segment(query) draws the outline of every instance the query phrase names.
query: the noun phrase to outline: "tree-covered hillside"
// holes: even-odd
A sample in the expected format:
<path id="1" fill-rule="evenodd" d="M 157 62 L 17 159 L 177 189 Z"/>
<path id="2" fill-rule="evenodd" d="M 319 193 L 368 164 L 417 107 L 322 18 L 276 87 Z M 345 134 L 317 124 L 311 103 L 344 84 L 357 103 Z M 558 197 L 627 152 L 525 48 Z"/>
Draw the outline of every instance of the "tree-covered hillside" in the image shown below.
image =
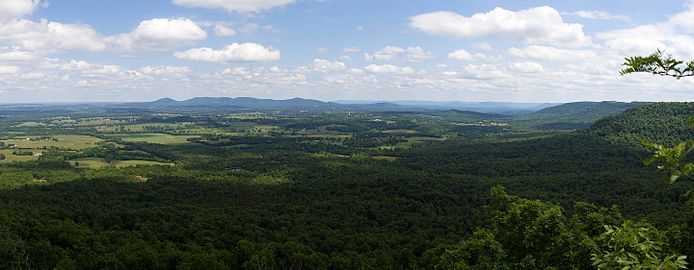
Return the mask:
<path id="1" fill-rule="evenodd" d="M 637 102 L 627 103 L 626 102 L 581 102 L 569 103 L 547 108 L 524 115 L 517 116 L 513 119 L 520 123 L 536 127 L 541 129 L 552 130 L 563 130 L 580 129 L 589 127 L 593 122 L 605 117 L 616 115 L 622 112 L 635 107 L 646 104 Z"/>
<path id="2" fill-rule="evenodd" d="M 618 115 L 602 119 L 596 122 L 591 128 L 591 132 L 615 142 L 624 142 L 634 144 L 639 144 L 644 141 L 654 142 L 671 145 L 686 139 L 694 137 L 694 131 L 688 121 L 690 117 L 694 116 L 694 103 L 656 103 L 636 107 Z"/>

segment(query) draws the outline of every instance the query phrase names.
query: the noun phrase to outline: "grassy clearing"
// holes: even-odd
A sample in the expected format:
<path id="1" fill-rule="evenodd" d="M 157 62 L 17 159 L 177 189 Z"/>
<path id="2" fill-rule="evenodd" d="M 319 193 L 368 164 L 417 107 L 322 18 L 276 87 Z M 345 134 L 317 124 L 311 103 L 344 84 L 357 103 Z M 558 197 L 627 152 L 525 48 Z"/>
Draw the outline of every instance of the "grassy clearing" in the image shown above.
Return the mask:
<path id="1" fill-rule="evenodd" d="M 114 136 L 119 138 L 126 142 L 144 142 L 158 144 L 181 144 L 188 143 L 188 139 L 195 138 L 198 136 L 178 135 L 173 135 L 157 133 L 148 133 L 146 134 L 115 134 Z"/>
<path id="2" fill-rule="evenodd" d="M 379 156 L 373 156 L 372 158 L 379 160 L 391 161 L 395 161 L 399 158 L 398 157 L 390 156 L 386 156 L 383 155 Z"/>
<path id="3" fill-rule="evenodd" d="M 388 134 L 415 134 L 418 132 L 414 130 L 402 129 L 397 129 L 395 130 L 384 130 L 383 133 Z"/>
<path id="4" fill-rule="evenodd" d="M 52 125 L 66 126 L 83 127 L 99 126 L 114 125 L 126 123 L 126 120 L 119 120 L 106 117 L 85 118 L 79 119 L 74 119 L 58 117 L 49 120 L 48 122 Z"/>
<path id="5" fill-rule="evenodd" d="M 325 152 L 320 152 L 318 153 L 310 153 L 309 155 L 313 157 L 320 158 L 351 158 L 349 157 L 351 156 L 338 154 Z"/>
<path id="6" fill-rule="evenodd" d="M 436 137 L 409 137 L 411 138 L 407 138 L 407 141 L 398 143 L 398 144 L 390 146 L 382 146 L 378 148 L 385 149 L 393 149 L 397 148 L 404 149 L 408 149 L 417 144 L 428 142 L 443 141 L 447 140 L 447 138 L 443 137 L 444 138 Z"/>
<path id="7" fill-rule="evenodd" d="M 93 169 L 105 167 L 119 167 L 117 168 L 131 167 L 139 165 L 150 165 L 173 166 L 173 163 L 169 163 L 152 161 L 138 160 L 120 160 L 108 162 L 103 159 L 99 158 L 82 158 L 78 159 L 74 159 L 69 161 L 72 165 L 78 168 L 89 168 Z"/>
<path id="8" fill-rule="evenodd" d="M 99 168 L 109 166 L 110 164 L 104 160 L 100 158 L 79 158 L 81 159 L 76 159 L 68 161 L 72 164 L 72 165 L 78 168 Z"/>
<path id="9" fill-rule="evenodd" d="M 256 126 L 256 124 L 251 122 L 240 122 L 234 121 L 232 122 L 225 122 L 226 126 L 227 124 L 229 128 L 238 129 L 250 129 Z"/>
<path id="10" fill-rule="evenodd" d="M 144 124 L 125 125 L 117 126 L 109 126 L 103 127 L 96 129 L 100 132 L 110 133 L 127 132 L 145 132 L 150 131 L 153 129 L 180 130 L 187 130 L 195 127 L 193 123 L 148 123 Z"/>
<path id="11" fill-rule="evenodd" d="M 38 127 L 45 126 L 45 124 L 44 123 L 36 122 L 24 122 L 22 123 L 14 126 L 17 127 Z"/>
<path id="12" fill-rule="evenodd" d="M 268 117 L 268 116 L 262 113 L 235 113 L 228 116 L 229 119 L 246 120 L 265 119 L 272 119 L 272 117 Z"/>
<path id="13" fill-rule="evenodd" d="M 114 161 L 110 163 L 113 165 L 120 168 L 125 167 L 131 167 L 140 165 L 153 166 L 173 166 L 174 164 L 175 163 L 159 162 L 155 161 L 137 160 L 117 160 L 119 161 Z"/>
<path id="14" fill-rule="evenodd" d="M 0 163 L 7 163 L 16 162 L 29 161 L 36 160 L 39 158 L 36 156 L 21 156 L 13 155 L 12 152 L 16 150 L 10 149 L 2 149 L 4 150 L 0 150 L 0 153 L 4 154 L 6 157 L 6 159 L 0 161 Z M 31 151 L 35 154 L 41 152 L 34 149 L 25 149 Z"/>
<path id="15" fill-rule="evenodd" d="M 1 141 L 8 145 L 13 144 L 22 149 L 40 149 L 56 147 L 57 148 L 69 150 L 81 150 L 97 146 L 98 142 L 102 141 L 102 139 L 90 136 L 78 135 L 56 135 L 58 136 L 53 136 L 49 139 L 33 140 L 39 137 L 33 137 L 15 138 Z"/>

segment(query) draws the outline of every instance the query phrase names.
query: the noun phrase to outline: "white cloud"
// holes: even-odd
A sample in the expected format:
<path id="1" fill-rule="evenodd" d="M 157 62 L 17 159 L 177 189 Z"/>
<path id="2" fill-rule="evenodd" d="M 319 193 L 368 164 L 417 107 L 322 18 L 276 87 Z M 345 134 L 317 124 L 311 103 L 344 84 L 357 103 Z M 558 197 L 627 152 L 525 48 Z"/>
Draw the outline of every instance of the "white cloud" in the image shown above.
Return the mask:
<path id="1" fill-rule="evenodd" d="M 399 54 L 401 54 L 405 52 L 405 50 L 399 47 L 389 46 L 388 46 L 381 50 L 376 52 L 372 54 L 364 53 L 364 58 L 369 61 L 375 61 L 373 60 L 384 61 L 390 61 L 395 60 L 398 58 Z"/>
<path id="2" fill-rule="evenodd" d="M 483 64 L 477 65 L 473 64 L 469 64 L 464 67 L 465 73 L 462 74 L 465 78 L 483 81 L 506 80 L 510 78 L 510 75 L 500 69 L 497 65 L 489 64 Z"/>
<path id="3" fill-rule="evenodd" d="M 16 48 L 0 48 L 0 61 L 7 62 L 19 62 L 30 61 L 38 59 L 38 54 L 34 52 L 25 51 L 19 50 L 21 49 L 14 47 Z"/>
<path id="4" fill-rule="evenodd" d="M 24 19 L 20 19 L 0 23 L 0 41 L 10 45 L 18 47 L 24 50 L 45 52 L 66 51 L 98 51 L 106 49 L 106 44 L 102 41 L 102 37 L 90 26 L 77 24 L 65 24 L 43 20 L 36 22 Z"/>
<path id="5" fill-rule="evenodd" d="M 415 72 L 413 68 L 409 67 L 402 67 L 388 64 L 382 65 L 378 65 L 372 64 L 365 67 L 364 66 L 364 70 L 370 73 L 387 74 L 412 74 Z"/>
<path id="6" fill-rule="evenodd" d="M 8 66 L 0 65 L 0 75 L 16 74 L 20 72 L 21 70 L 21 68 L 17 66 Z"/>
<path id="7" fill-rule="evenodd" d="M 147 66 L 140 68 L 140 70 L 143 74 L 154 75 L 162 75 L 183 74 L 190 73 L 191 69 L 189 67 L 183 66 Z"/>
<path id="8" fill-rule="evenodd" d="M 539 73 L 544 71 L 544 69 L 542 65 L 535 62 L 526 61 L 522 62 L 514 62 L 509 64 L 508 66 L 510 70 L 514 72 L 525 73 Z"/>
<path id="9" fill-rule="evenodd" d="M 29 72 L 31 73 L 21 74 L 20 77 L 21 79 L 30 80 L 40 80 L 46 78 L 46 75 L 42 73 L 36 72 Z"/>
<path id="10" fill-rule="evenodd" d="M 270 47 L 266 48 L 259 44 L 255 43 L 234 43 L 219 50 L 205 47 L 192 49 L 182 52 L 177 52 L 174 54 L 177 58 L 198 61 L 202 61 L 218 63 L 241 62 L 275 61 L 280 59 L 280 51 Z"/>
<path id="11" fill-rule="evenodd" d="M 623 15 L 615 15 L 610 13 L 606 11 L 596 10 L 582 10 L 574 12 L 566 13 L 561 13 L 564 14 L 571 15 L 579 17 L 588 19 L 601 20 L 612 20 L 629 21 L 630 17 Z"/>
<path id="12" fill-rule="evenodd" d="M 251 73 L 247 71 L 244 67 L 237 67 L 233 68 L 228 68 L 224 69 L 221 73 L 218 73 L 223 76 L 229 75 L 242 76 L 249 76 Z"/>
<path id="13" fill-rule="evenodd" d="M 170 49 L 191 44 L 196 41 L 202 40 L 207 38 L 207 34 L 203 29 L 190 19 L 184 18 L 166 19 L 168 18 L 156 18 L 154 19 L 142 21 L 135 30 L 129 33 L 109 37 L 108 40 L 124 50 L 131 51 L 139 49 L 160 50 Z"/>
<path id="14" fill-rule="evenodd" d="M 223 37 L 227 37 L 234 36 L 236 35 L 236 31 L 233 29 L 228 27 L 221 24 L 216 24 L 213 29 L 215 35 Z"/>
<path id="15" fill-rule="evenodd" d="M 294 3 L 296 0 L 173 0 L 174 4 L 192 8 L 194 7 L 199 8 L 222 9 L 232 12 L 259 12 L 277 7 L 279 7 Z"/>
<path id="16" fill-rule="evenodd" d="M 37 0 L 2 0 L 0 3 L 0 20 L 7 19 L 11 19 L 20 18 L 32 14 L 35 9 L 39 7 L 41 1 Z"/>
<path id="17" fill-rule="evenodd" d="M 688 58 L 694 58 L 694 37 L 690 34 L 694 33 L 694 6 L 689 6 L 688 10 L 676 14 L 664 21 L 651 24 L 638 25 L 634 27 L 610 31 L 602 32 L 596 34 L 597 39 L 604 41 L 604 45 L 624 56 L 639 55 L 649 54 L 658 49 L 665 50 L 669 53 L 677 57 Z"/>
<path id="18" fill-rule="evenodd" d="M 346 66 L 344 62 L 332 62 L 327 60 L 321 59 L 314 59 L 312 66 L 315 71 L 322 72 L 327 72 L 345 70 Z"/>
<path id="19" fill-rule="evenodd" d="M 517 11 L 510 11 L 499 7 L 486 13 L 478 13 L 468 17 L 453 12 L 443 11 L 422 14 L 410 18 L 410 27 L 430 34 L 462 38 L 476 38 L 495 37 L 521 40 L 533 44 L 545 44 L 572 47 L 584 46 L 591 43 L 590 38 L 583 33 L 583 25 L 564 22 L 558 11 L 548 6 L 544 6 Z"/>
<path id="20" fill-rule="evenodd" d="M 62 61 L 57 59 L 43 59 L 45 60 L 38 65 L 39 68 L 71 72 L 75 72 L 85 77 L 110 77 L 122 75 L 123 69 L 119 65 L 104 64 L 106 65 L 98 64 L 94 64 L 81 60 Z"/>
<path id="21" fill-rule="evenodd" d="M 597 57 L 596 53 L 590 50 L 576 50 L 555 48 L 555 47 L 533 45 L 521 49 L 513 47 L 508 50 L 510 54 L 515 56 L 537 60 L 554 61 L 583 61 Z"/>
<path id="22" fill-rule="evenodd" d="M 343 52 L 348 53 L 355 53 L 360 52 L 360 49 L 356 47 L 347 47 L 349 48 L 345 48 L 344 47 Z"/>
<path id="23" fill-rule="evenodd" d="M 411 62 L 417 62 L 426 60 L 430 59 L 434 57 L 432 53 L 423 49 L 424 48 L 418 47 L 408 47 L 406 50 L 407 54 L 406 59 Z"/>
<path id="24" fill-rule="evenodd" d="M 472 54 L 467 51 L 463 49 L 460 49 L 455 51 L 448 54 L 448 58 L 453 60 L 464 61 L 478 60 L 481 61 L 498 61 L 502 59 L 503 58 L 499 55 L 495 56 L 483 54 L 484 53 L 478 53 Z"/>
<path id="25" fill-rule="evenodd" d="M 108 49 L 129 51 L 144 50 L 165 50 L 189 44 L 207 38 L 207 33 L 189 19 L 182 18 L 178 19 L 155 19 L 142 21 L 133 32 L 105 37 L 100 34 L 89 25 L 75 24 L 66 24 L 55 22 L 50 22 L 44 19 L 36 22 L 24 19 L 10 20 L 0 24 L 0 43 L 12 47 L 15 52 L 5 52 L 4 57 L 13 57 L 28 58 L 31 53 L 37 56 L 56 52 L 73 51 L 103 51 Z"/>
<path id="26" fill-rule="evenodd" d="M 448 54 L 448 56 L 450 59 L 463 61 L 472 60 L 473 57 L 472 56 L 470 53 L 463 49 L 459 49 L 461 50 L 457 50 Z"/>
<path id="27" fill-rule="evenodd" d="M 365 60 L 370 61 L 402 61 L 417 62 L 433 58 L 433 54 L 431 52 L 427 51 L 420 47 L 413 47 L 403 48 L 392 46 L 388 46 L 383 49 L 372 54 L 364 53 Z"/>
<path id="28" fill-rule="evenodd" d="M 485 50 L 491 50 L 493 49 L 491 45 L 487 43 L 481 42 L 483 43 L 477 43 L 473 44 L 473 47 L 478 49 Z"/>

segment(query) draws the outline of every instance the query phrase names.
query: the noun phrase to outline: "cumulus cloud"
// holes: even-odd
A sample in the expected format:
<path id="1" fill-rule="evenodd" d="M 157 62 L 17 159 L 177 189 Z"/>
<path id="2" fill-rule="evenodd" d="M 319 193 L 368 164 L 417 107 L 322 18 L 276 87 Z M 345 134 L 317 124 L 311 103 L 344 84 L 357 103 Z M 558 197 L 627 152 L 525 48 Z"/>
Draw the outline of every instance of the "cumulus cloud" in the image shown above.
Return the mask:
<path id="1" fill-rule="evenodd" d="M 378 65 L 372 64 L 365 67 L 364 66 L 364 70 L 370 73 L 383 74 L 412 74 L 415 72 L 413 68 L 409 67 L 402 67 L 389 64 L 382 65 Z"/>
<path id="2" fill-rule="evenodd" d="M 35 60 L 39 58 L 38 54 L 34 52 L 24 51 L 16 47 L 12 48 L 7 47 L 5 48 L 0 48 L 0 61 L 7 62 L 19 62 L 30 61 Z"/>
<path id="3" fill-rule="evenodd" d="M 236 67 L 234 68 L 227 68 L 222 71 L 222 72 L 218 74 L 223 76 L 227 75 L 244 76 L 248 76 L 252 74 L 243 67 Z"/>
<path id="4" fill-rule="evenodd" d="M 508 66 L 509 70 L 514 71 L 512 72 L 527 73 L 539 73 L 544 71 L 544 69 L 542 65 L 538 63 L 529 61 L 525 61 L 521 62 L 514 62 L 509 64 Z"/>
<path id="5" fill-rule="evenodd" d="M 140 68 L 140 70 L 143 74 L 154 75 L 162 75 L 183 74 L 189 73 L 192 71 L 189 67 L 183 66 L 147 66 Z"/>
<path id="6" fill-rule="evenodd" d="M 582 10 L 574 12 L 564 13 L 561 14 L 565 14 L 583 18 L 597 20 L 612 20 L 629 21 L 631 17 L 623 15 L 615 15 L 610 13 L 606 11 L 596 10 Z"/>
<path id="7" fill-rule="evenodd" d="M 10 66 L 0 65 L 0 75 L 15 74 L 19 73 L 21 70 L 21 68 L 17 66 Z"/>
<path id="8" fill-rule="evenodd" d="M 346 67 L 345 63 L 341 62 L 332 62 L 327 60 L 321 59 L 314 59 L 312 66 L 315 71 L 322 72 L 327 72 L 344 70 Z"/>
<path id="9" fill-rule="evenodd" d="M 47 54 L 55 52 L 74 51 L 93 51 L 116 50 L 132 51 L 149 50 L 166 50 L 189 44 L 207 38 L 207 33 L 191 20 L 183 18 L 173 19 L 158 19 L 144 20 L 132 32 L 110 36 L 104 36 L 100 34 L 89 25 L 77 24 L 65 24 L 46 20 L 34 21 L 23 19 L 10 20 L 0 24 L 0 42 L 15 48 L 15 52 L 7 52 L 3 57 L 27 57 L 31 54 Z M 27 53 L 18 53 L 22 51 Z"/>
<path id="10" fill-rule="evenodd" d="M 650 24 L 646 24 L 628 28 L 597 33 L 596 37 L 604 42 L 607 47 L 616 51 L 623 55 L 637 55 L 649 54 L 658 49 L 665 50 L 669 53 L 677 57 L 694 58 L 694 37 L 692 36 L 694 24 L 694 5 L 690 5 L 688 10 L 675 14 L 664 21 Z"/>
<path id="11" fill-rule="evenodd" d="M 489 55 L 481 53 L 477 53 L 473 54 L 463 49 L 460 49 L 455 51 L 448 54 L 448 58 L 453 60 L 462 61 L 469 61 L 473 60 L 484 61 L 498 61 L 502 59 L 503 58 L 499 55 Z"/>
<path id="12" fill-rule="evenodd" d="M 473 57 L 472 56 L 470 53 L 463 49 L 459 49 L 461 50 L 457 50 L 448 54 L 449 59 L 464 61 L 468 60 L 472 60 Z"/>
<path id="13" fill-rule="evenodd" d="M 49 69 L 53 69 L 67 71 L 75 71 L 80 72 L 86 74 L 114 74 L 118 73 L 122 70 L 120 66 L 116 65 L 105 65 L 93 64 L 83 60 L 76 60 L 62 61 L 58 59 L 46 59 L 41 63 L 39 65 L 39 67 Z"/>
<path id="14" fill-rule="evenodd" d="M 108 40 L 124 50 L 131 51 L 139 49 L 160 50 L 165 50 L 191 44 L 192 43 L 207 38 L 207 34 L 203 29 L 190 19 L 184 18 L 166 19 L 168 18 L 156 18 L 154 19 L 142 21 L 132 32 L 109 37 Z"/>
<path id="15" fill-rule="evenodd" d="M 486 13 L 478 13 L 468 17 L 453 12 L 443 11 L 422 14 L 410 18 L 410 27 L 430 34 L 461 38 L 476 38 L 495 37 L 520 40 L 533 44 L 544 44 L 575 47 L 584 46 L 591 43 L 590 38 L 583 33 L 583 24 L 565 23 L 557 10 L 548 6 L 543 6 L 517 11 L 512 11 L 501 8 L 496 8 Z"/>
<path id="16" fill-rule="evenodd" d="M 513 47 L 508 50 L 510 54 L 518 57 L 534 59 L 534 60 L 557 61 L 581 61 L 597 57 L 596 53 L 590 50 L 578 50 L 564 49 L 547 46 L 541 46 L 533 45 L 521 49 Z"/>
<path id="17" fill-rule="evenodd" d="M 213 29 L 215 35 L 223 37 L 227 37 L 234 36 L 236 35 L 236 31 L 232 28 L 230 28 L 221 24 L 216 24 Z"/>
<path id="18" fill-rule="evenodd" d="M 176 58 L 198 61 L 202 61 L 218 63 L 222 64 L 232 62 L 250 62 L 271 61 L 280 60 L 280 51 L 270 47 L 268 48 L 256 43 L 234 43 L 218 50 L 205 47 L 192 49 L 182 52 L 177 52 L 174 54 Z"/>
<path id="19" fill-rule="evenodd" d="M 173 0 L 174 4 L 186 7 L 195 8 L 224 9 L 231 12 L 238 12 L 242 13 L 247 12 L 259 12 L 278 7 L 284 6 L 296 2 L 296 0 L 224 0 Z"/>
<path id="20" fill-rule="evenodd" d="M 4 0 L 0 2 L 0 20 L 3 20 L 19 18 L 32 14 L 35 9 L 39 7 L 41 1 L 37 0 Z"/>
<path id="21" fill-rule="evenodd" d="M 360 49 L 356 47 L 347 47 L 349 48 L 345 48 L 344 47 L 343 52 L 348 53 L 355 53 L 360 52 Z"/>
<path id="22" fill-rule="evenodd" d="M 402 61 L 417 62 L 433 58 L 433 54 L 431 52 L 427 51 L 420 47 L 413 47 L 403 48 L 392 46 L 388 46 L 383 49 L 372 54 L 364 53 L 365 60 L 370 61 Z"/>
<path id="23" fill-rule="evenodd" d="M 106 44 L 102 41 L 102 37 L 90 26 L 77 24 L 65 24 L 43 20 L 36 22 L 24 19 L 12 20 L 4 23 L 0 23 L 0 41 L 17 46 L 25 50 L 46 52 L 61 51 L 98 51 L 106 49 Z"/>

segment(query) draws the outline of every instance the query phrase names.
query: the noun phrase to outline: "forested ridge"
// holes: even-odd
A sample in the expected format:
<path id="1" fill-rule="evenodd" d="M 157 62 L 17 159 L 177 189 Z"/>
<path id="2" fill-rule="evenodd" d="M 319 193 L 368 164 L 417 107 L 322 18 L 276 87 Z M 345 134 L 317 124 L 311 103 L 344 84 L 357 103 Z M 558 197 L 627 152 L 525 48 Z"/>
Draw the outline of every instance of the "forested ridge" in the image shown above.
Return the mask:
<path id="1" fill-rule="evenodd" d="M 619 227 L 622 234 L 643 228 L 651 228 L 645 236 L 663 243 L 657 255 L 682 254 L 694 258 L 692 247 L 692 216 L 686 193 L 693 185 L 687 181 L 668 186 L 665 175 L 642 163 L 650 154 L 640 141 L 655 139 L 666 144 L 689 137 L 685 120 L 692 115 L 693 103 L 659 103 L 640 106 L 599 121 L 589 129 L 566 133 L 518 133 L 495 118 L 486 123 L 474 118 L 467 125 L 433 124 L 465 121 L 456 112 L 419 116 L 407 114 L 382 114 L 355 121 L 353 116 L 337 120 L 323 116 L 301 120 L 259 119 L 253 131 L 270 124 L 285 125 L 301 132 L 319 126 L 341 143 L 329 144 L 310 136 L 294 136 L 290 130 L 274 136 L 247 134 L 243 136 L 210 135 L 191 138 L 189 143 L 163 144 L 115 139 L 117 145 L 81 151 L 46 150 L 38 160 L 0 164 L 0 267 L 7 269 L 437 269 L 594 269 L 591 259 L 607 245 L 604 225 Z M 113 161 L 132 153 L 148 153 L 155 162 L 173 162 L 176 166 L 151 166 L 83 168 L 66 159 L 90 162 L 113 154 Z M 450 138 L 430 137 L 425 141 L 408 131 L 431 126 L 460 135 Z M 361 130 L 355 137 L 343 138 L 328 129 Z M 367 137 L 382 144 L 403 146 L 376 148 L 365 144 Z M 239 122 L 233 128 L 247 133 L 253 130 Z M 203 122 L 217 125 L 214 119 L 207 116 Z M 167 131 L 173 127 L 161 125 L 157 129 Z M 137 122 L 127 128 L 141 128 Z M 375 128 L 391 131 L 380 134 Z M 386 159 L 371 158 L 382 154 Z"/>

